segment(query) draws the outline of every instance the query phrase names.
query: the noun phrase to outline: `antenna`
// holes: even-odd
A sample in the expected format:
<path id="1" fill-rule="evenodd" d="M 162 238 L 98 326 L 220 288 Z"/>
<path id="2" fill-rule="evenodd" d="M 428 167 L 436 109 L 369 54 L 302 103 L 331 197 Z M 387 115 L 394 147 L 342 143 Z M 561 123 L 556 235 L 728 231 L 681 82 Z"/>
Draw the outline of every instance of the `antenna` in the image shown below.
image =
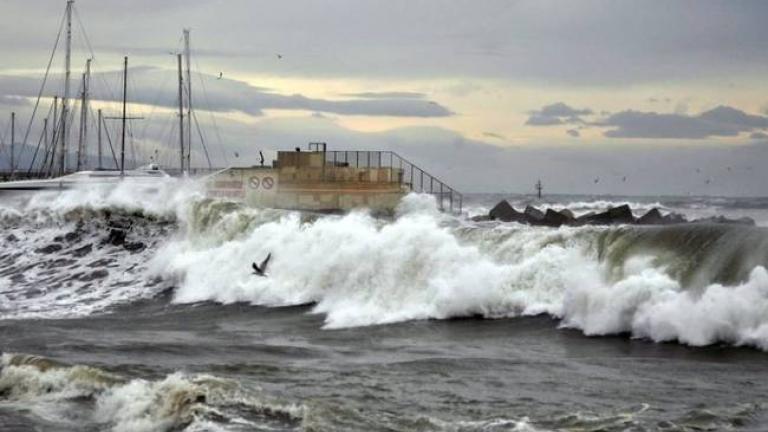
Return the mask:
<path id="1" fill-rule="evenodd" d="M 542 194 L 543 186 L 541 180 L 539 179 L 535 185 L 535 188 L 537 192 L 537 196 L 539 200 L 540 199 L 542 198 Z"/>

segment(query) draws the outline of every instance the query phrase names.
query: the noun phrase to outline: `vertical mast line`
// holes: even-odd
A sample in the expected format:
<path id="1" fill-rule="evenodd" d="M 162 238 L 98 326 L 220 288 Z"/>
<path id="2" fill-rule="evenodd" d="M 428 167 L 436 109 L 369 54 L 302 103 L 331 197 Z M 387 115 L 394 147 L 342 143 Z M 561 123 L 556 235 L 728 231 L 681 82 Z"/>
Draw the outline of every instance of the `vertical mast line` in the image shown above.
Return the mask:
<path id="1" fill-rule="evenodd" d="M 121 176 L 124 176 L 125 156 L 125 140 L 126 136 L 127 104 L 127 85 L 128 63 L 128 59 L 127 55 L 124 59 L 123 89 L 123 104 L 122 127 L 121 157 L 120 166 Z"/>
<path id="2" fill-rule="evenodd" d="M 187 120 L 186 155 L 187 169 L 191 171 L 191 159 L 192 137 L 192 91 L 191 68 L 191 58 L 190 35 L 190 29 L 184 29 L 184 54 L 186 62 L 187 97 Z"/>
<path id="3" fill-rule="evenodd" d="M 103 120 L 102 115 L 102 110 L 98 108 L 98 125 L 97 123 L 98 135 L 97 133 L 98 138 L 97 142 L 98 148 L 98 166 L 97 164 L 99 170 L 103 169 L 102 162 L 102 124 Z"/>
<path id="4" fill-rule="evenodd" d="M 185 151 L 184 146 L 184 122 L 183 89 L 182 55 L 177 53 L 178 71 L 178 85 L 179 107 L 179 119 L 180 157 L 180 172 L 183 176 L 184 170 Z"/>
<path id="5" fill-rule="evenodd" d="M 60 41 L 63 28 L 66 18 L 66 12 L 62 17 L 58 30 L 53 49 L 52 49 L 50 58 L 46 68 L 46 71 L 43 78 L 43 82 L 40 89 L 31 115 L 28 123 L 22 144 L 26 144 L 36 114 L 49 76 L 50 70 L 52 64 Z"/>
<path id="6" fill-rule="evenodd" d="M 59 156 L 60 174 L 64 174 L 66 170 L 67 160 L 67 117 L 69 113 L 68 108 L 68 102 L 70 90 L 71 62 L 72 23 L 72 11 L 74 0 L 67 0 L 66 16 L 65 73 L 64 94 L 62 102 L 61 128 L 61 152 Z"/>
<path id="7" fill-rule="evenodd" d="M 59 129 L 58 122 L 58 96 L 54 96 L 53 105 L 53 120 L 51 128 L 51 134 L 50 153 L 51 151 L 48 173 L 49 176 L 52 176 L 55 162 L 57 138 Z"/>
<path id="8" fill-rule="evenodd" d="M 10 155 L 10 174 L 12 178 L 15 171 L 15 117 L 16 113 L 12 111 L 11 116 L 11 132 Z"/>

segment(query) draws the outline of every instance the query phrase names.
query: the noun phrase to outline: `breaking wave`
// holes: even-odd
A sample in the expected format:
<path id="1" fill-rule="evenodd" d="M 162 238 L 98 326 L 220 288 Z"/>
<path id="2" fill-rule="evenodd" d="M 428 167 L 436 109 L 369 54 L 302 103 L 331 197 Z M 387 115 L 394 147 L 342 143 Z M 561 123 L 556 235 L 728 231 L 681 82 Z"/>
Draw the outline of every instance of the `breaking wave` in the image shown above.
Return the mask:
<path id="1" fill-rule="evenodd" d="M 82 365 L 66 365 L 46 358 L 23 354 L 5 353 L 0 360 L 0 406 L 25 409 L 43 422 L 58 425 L 58 429 L 72 428 L 78 430 L 91 429 L 133 432 L 148 432 L 174 430 L 216 430 L 216 425 L 234 424 L 250 430 L 294 430 L 302 423 L 303 407 L 289 404 L 282 404 L 243 388 L 237 382 L 205 374 L 174 373 L 156 380 L 132 379 L 94 367 Z"/>
<path id="2" fill-rule="evenodd" d="M 73 191 L 50 197 L 38 197 L 20 207 L 1 209 L 0 218 L 6 240 L 0 248 L 0 316 L 7 318 L 78 316 L 109 311 L 113 306 L 155 297 L 174 286 L 171 302 L 182 304 L 210 301 L 225 304 L 239 302 L 268 306 L 313 304 L 313 312 L 325 315 L 325 328 L 386 324 L 400 321 L 462 317 L 507 318 L 545 313 L 561 320 L 561 325 L 592 335 L 627 333 L 635 337 L 697 345 L 723 343 L 768 349 L 768 232 L 766 228 L 725 225 L 685 224 L 660 227 L 564 227 L 557 229 L 510 224 L 474 223 L 438 212 L 431 198 L 412 194 L 404 199 L 394 219 L 381 219 L 362 211 L 336 216 L 244 207 L 235 203 L 207 199 L 192 185 L 174 180 L 161 189 L 137 194 L 129 190 Z M 254 277 L 249 266 L 272 252 L 268 278 Z"/>
<path id="3" fill-rule="evenodd" d="M 159 275 L 171 275 L 180 282 L 172 301 L 179 303 L 210 301 L 225 303 L 242 302 L 270 306 L 314 303 L 314 312 L 325 314 L 325 327 L 333 328 L 392 323 L 400 321 L 475 316 L 498 318 L 547 313 L 560 319 L 563 326 L 577 328 L 589 335 L 625 333 L 658 341 L 678 341 L 695 346 L 722 342 L 768 349 L 768 232 L 763 228 L 691 224 L 662 227 L 576 228 L 533 228 L 515 224 L 488 226 L 473 225 L 438 213 L 422 197 L 410 196 L 405 200 L 395 220 L 381 220 L 361 211 L 343 216 L 304 218 L 299 213 L 245 209 L 211 201 L 198 203 L 189 218 L 186 235 L 163 246 L 149 267 Z M 249 271 L 250 263 L 261 259 L 271 252 L 270 278 L 255 278 Z"/>

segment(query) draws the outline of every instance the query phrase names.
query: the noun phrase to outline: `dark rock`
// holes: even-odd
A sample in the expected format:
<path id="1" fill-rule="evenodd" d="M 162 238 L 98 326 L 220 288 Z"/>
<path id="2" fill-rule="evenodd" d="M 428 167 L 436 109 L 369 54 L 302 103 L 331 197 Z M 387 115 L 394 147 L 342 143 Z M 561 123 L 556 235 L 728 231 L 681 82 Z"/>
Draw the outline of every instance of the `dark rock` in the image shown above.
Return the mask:
<path id="1" fill-rule="evenodd" d="M 711 217 L 694 220 L 693 223 L 700 223 L 723 224 L 733 224 L 740 225 L 755 226 L 755 221 L 751 218 L 747 217 L 743 217 L 738 219 L 730 219 L 723 216 L 715 216 Z"/>
<path id="2" fill-rule="evenodd" d="M 59 244 L 54 243 L 46 246 L 42 248 L 37 249 L 36 252 L 44 254 L 49 254 L 63 250 L 63 246 Z"/>
<path id="3" fill-rule="evenodd" d="M 123 247 L 127 250 L 133 252 L 139 251 L 144 249 L 145 248 L 145 244 L 141 242 L 126 242 Z"/>
<path id="4" fill-rule="evenodd" d="M 573 220 L 557 211 L 551 209 L 547 209 L 545 214 L 539 223 L 543 225 L 554 227 L 558 227 L 562 225 L 570 223 Z"/>
<path id="5" fill-rule="evenodd" d="M 113 245 L 118 246 L 124 244 L 126 237 L 127 233 L 123 230 L 119 229 L 111 229 L 107 238 L 105 242 Z"/>
<path id="6" fill-rule="evenodd" d="M 657 208 L 653 208 L 646 213 L 635 222 L 640 225 L 658 225 L 665 224 L 666 222 L 665 218 Z"/>
<path id="7" fill-rule="evenodd" d="M 545 216 L 543 212 L 536 208 L 531 206 L 527 206 L 524 211 L 525 220 L 529 223 L 534 224 L 541 223 Z"/>
<path id="8" fill-rule="evenodd" d="M 685 216 L 677 213 L 671 213 L 665 216 L 664 215 L 665 223 L 670 224 L 686 223 L 688 222 Z"/>
<path id="9" fill-rule="evenodd" d="M 578 219 L 583 219 L 585 223 L 589 224 L 598 225 L 625 224 L 630 224 L 635 222 L 635 219 L 629 206 L 625 204 L 617 207 L 611 208 L 605 212 L 596 214 L 588 217 L 583 217 Z"/>
<path id="10" fill-rule="evenodd" d="M 524 215 L 513 208 L 506 200 L 502 200 L 495 206 L 489 211 L 488 217 L 492 220 L 498 220 L 506 222 L 520 222 L 525 220 Z"/>
<path id="11" fill-rule="evenodd" d="M 18 239 L 14 234 L 10 234 L 6 237 L 6 241 L 9 242 L 17 242 L 18 240 Z"/>
<path id="12" fill-rule="evenodd" d="M 574 214 L 571 210 L 566 208 L 559 211 L 559 213 L 567 218 L 571 221 L 574 221 L 576 218 Z"/>
<path id="13" fill-rule="evenodd" d="M 475 222 L 483 222 L 492 220 L 492 218 L 488 215 L 478 215 L 470 218 L 470 220 L 474 221 Z"/>

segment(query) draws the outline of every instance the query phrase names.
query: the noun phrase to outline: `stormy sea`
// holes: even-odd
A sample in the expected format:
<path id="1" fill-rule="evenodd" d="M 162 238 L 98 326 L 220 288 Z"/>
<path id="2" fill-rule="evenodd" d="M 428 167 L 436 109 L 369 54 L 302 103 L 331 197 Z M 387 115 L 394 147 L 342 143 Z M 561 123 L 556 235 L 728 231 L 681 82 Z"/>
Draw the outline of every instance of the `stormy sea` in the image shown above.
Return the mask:
<path id="1" fill-rule="evenodd" d="M 171 179 L 156 187 L 130 185 L 8 196 L 0 198 L 0 431 L 765 431 L 768 424 L 768 199 L 684 197 L 549 196 L 538 202 L 529 196 L 477 195 L 466 197 L 464 216 L 441 213 L 430 196 L 408 195 L 391 218 L 360 211 L 339 216 L 253 208 L 209 198 L 191 182 Z M 529 203 L 572 210 L 576 215 L 628 203 L 638 215 L 654 207 L 693 219 L 717 215 L 753 218 L 757 226 L 697 223 L 651 226 L 532 227 L 515 223 L 473 222 L 468 216 L 483 214 L 503 197 L 518 208 Z M 254 276 L 251 265 L 272 253 L 267 277 Z"/>

